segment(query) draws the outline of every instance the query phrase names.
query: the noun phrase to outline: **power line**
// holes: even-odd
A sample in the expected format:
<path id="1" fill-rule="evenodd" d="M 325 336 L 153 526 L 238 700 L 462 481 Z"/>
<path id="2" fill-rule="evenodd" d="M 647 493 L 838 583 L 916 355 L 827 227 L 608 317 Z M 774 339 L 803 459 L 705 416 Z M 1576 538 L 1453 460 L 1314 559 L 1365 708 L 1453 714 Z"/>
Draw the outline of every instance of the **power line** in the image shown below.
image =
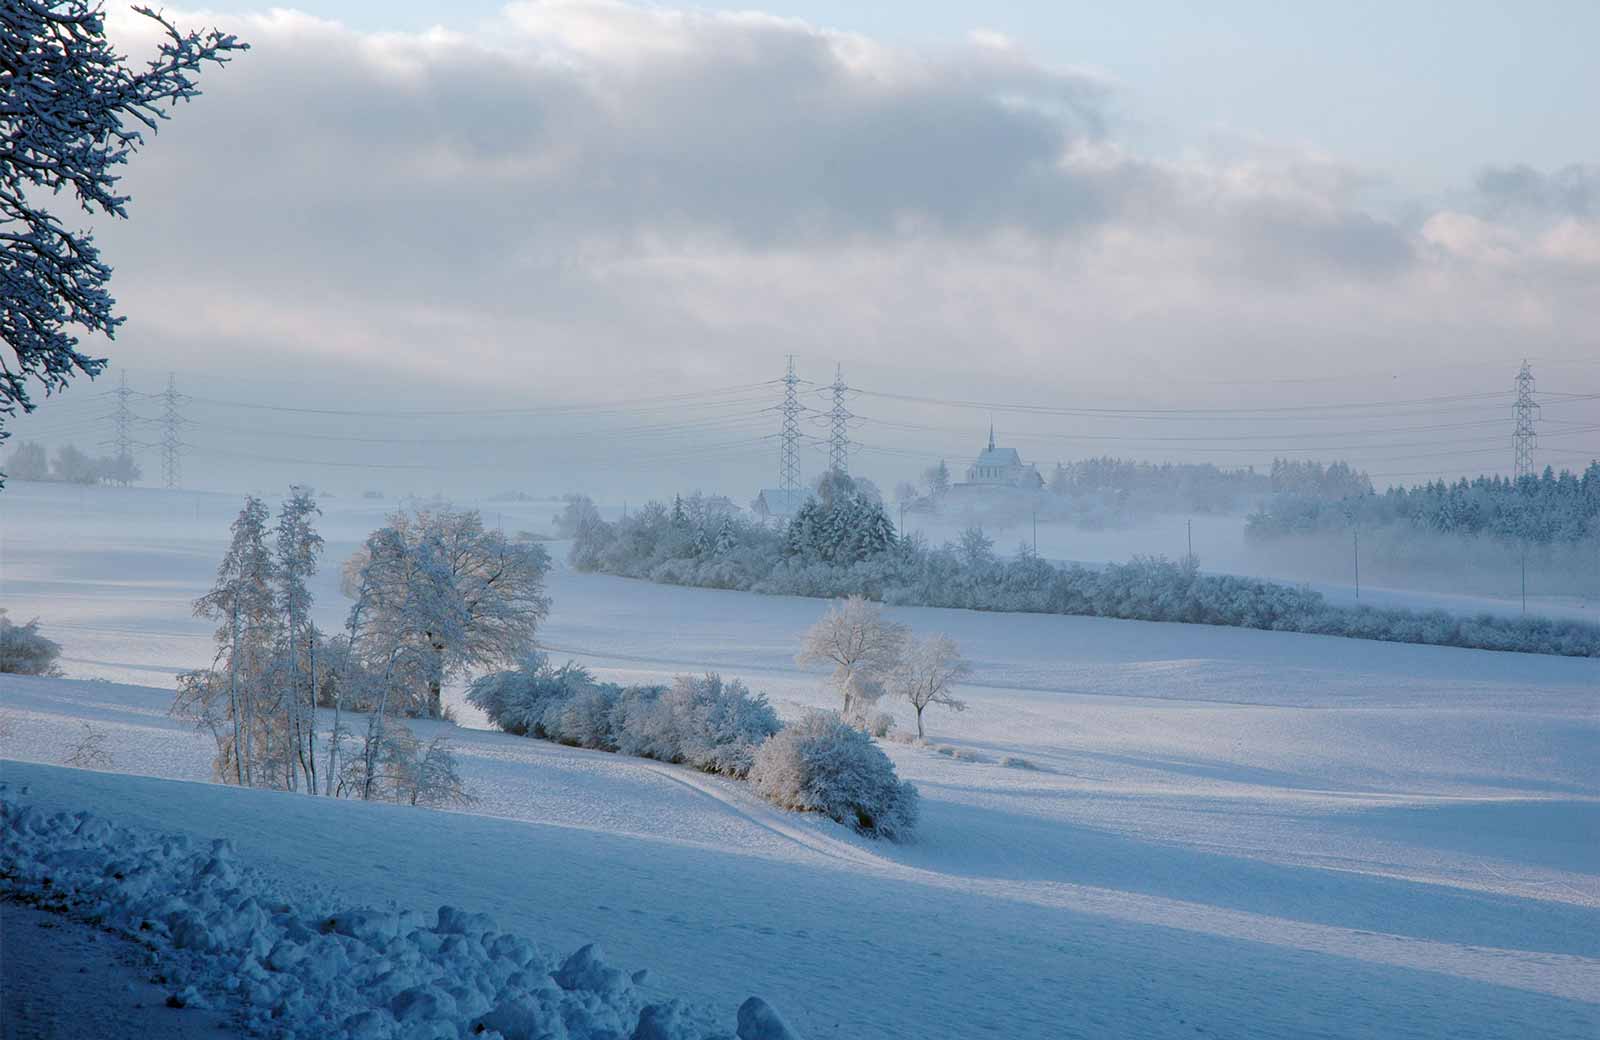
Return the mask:
<path id="1" fill-rule="evenodd" d="M 1447 395 L 1403 400 L 1217 409 L 1207 408 L 1113 408 L 1074 406 L 1070 407 L 940 398 L 870 390 L 852 386 L 853 391 L 860 395 L 890 400 L 983 410 L 1056 415 L 1091 416 L 1117 416 L 1127 418 L 1171 417 L 1189 419 L 1208 417 L 1253 418 L 1320 412 L 1344 412 L 1486 401 L 1507 396 L 1505 392 L 1489 392 L 1459 395 Z"/>
<path id="2" fill-rule="evenodd" d="M 223 400 L 203 397 L 187 398 L 197 404 L 287 413 L 372 418 L 467 417 L 487 416 L 600 414 L 637 410 L 640 406 L 661 403 L 693 403 L 734 393 L 742 393 L 772 385 L 773 380 L 688 393 L 656 396 L 597 403 L 565 405 L 546 405 L 515 408 L 426 409 L 422 410 L 365 410 L 318 408 L 267 404 L 259 402 Z"/>

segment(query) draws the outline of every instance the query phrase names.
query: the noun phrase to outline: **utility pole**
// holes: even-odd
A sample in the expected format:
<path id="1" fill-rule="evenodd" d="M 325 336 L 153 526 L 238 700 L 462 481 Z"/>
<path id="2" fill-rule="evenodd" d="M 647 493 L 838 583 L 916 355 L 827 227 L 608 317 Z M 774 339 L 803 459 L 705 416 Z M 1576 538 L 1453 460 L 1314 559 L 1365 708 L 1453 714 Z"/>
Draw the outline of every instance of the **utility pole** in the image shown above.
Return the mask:
<path id="1" fill-rule="evenodd" d="M 1534 469 L 1532 455 L 1536 442 L 1535 422 L 1539 416 L 1540 409 L 1534 399 L 1535 383 L 1529 364 L 1524 360 L 1515 381 L 1516 401 L 1514 407 L 1515 422 L 1514 445 L 1514 478 L 1518 483 L 1524 477 L 1534 475 Z"/>
<path id="2" fill-rule="evenodd" d="M 1526 617 L 1527 609 L 1526 557 L 1527 555 L 1527 544 L 1525 538 L 1522 543 L 1521 560 L 1521 614 Z"/>
<path id="3" fill-rule="evenodd" d="M 1360 598 L 1359 563 L 1359 528 L 1353 528 L 1353 555 L 1355 586 L 1355 597 L 1359 602 Z"/>
<path id="4" fill-rule="evenodd" d="M 784 397 L 780 412 L 782 418 L 779 487 L 791 497 L 801 488 L 799 453 L 800 432 L 799 422 L 803 409 L 799 401 L 797 388 L 800 381 L 795 371 L 794 354 L 788 356 L 786 373 L 781 382 L 784 387 Z M 785 502 L 784 507 L 792 510 L 793 502 Z"/>
<path id="5" fill-rule="evenodd" d="M 1037 509 L 1035 508 L 1032 513 L 1032 544 L 1034 556 L 1037 557 L 1038 553 L 1037 544 Z"/>
<path id="6" fill-rule="evenodd" d="M 842 366 L 836 366 L 836 378 L 831 387 L 833 404 L 829 414 L 830 429 L 829 442 L 829 461 L 830 471 L 842 474 L 848 474 L 849 441 L 848 436 L 848 421 L 852 416 L 845 406 L 845 395 L 848 388 L 843 381 Z"/>
<path id="7" fill-rule="evenodd" d="M 181 463 L 182 451 L 187 446 L 181 440 L 181 429 L 185 422 L 179 411 L 179 406 L 184 397 L 176 391 L 174 375 L 170 373 L 167 388 L 160 396 L 165 408 L 161 419 L 163 433 L 160 445 L 163 455 L 162 466 L 165 488 L 176 489 L 181 484 Z"/>
<path id="8" fill-rule="evenodd" d="M 1186 523 L 1187 547 L 1187 559 L 1192 561 L 1194 558 L 1192 539 L 1192 518 L 1187 518 Z"/>

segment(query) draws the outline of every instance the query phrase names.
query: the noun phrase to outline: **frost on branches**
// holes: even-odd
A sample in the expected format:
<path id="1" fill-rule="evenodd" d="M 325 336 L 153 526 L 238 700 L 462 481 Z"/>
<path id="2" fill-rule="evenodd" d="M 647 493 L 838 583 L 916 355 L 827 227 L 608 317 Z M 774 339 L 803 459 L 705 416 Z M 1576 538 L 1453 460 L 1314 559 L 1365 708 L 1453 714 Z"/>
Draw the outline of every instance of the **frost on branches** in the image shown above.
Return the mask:
<path id="1" fill-rule="evenodd" d="M 133 9 L 159 24 L 166 35 L 157 54 L 140 72 L 130 69 L 105 38 L 103 13 L 85 0 L 8 0 L 0 6 L 0 301 L 0 332 L 12 356 L 0 355 L 0 441 L 7 437 L 2 420 L 36 408 L 28 395 L 28 379 L 39 381 L 48 393 L 64 388 L 76 372 L 96 376 L 107 362 L 80 352 L 77 329 L 112 337 L 121 321 L 106 287 L 111 273 L 88 232 L 68 230 L 40 201 L 43 196 L 69 195 L 83 211 L 125 218 L 128 196 L 118 194 L 116 168 L 143 143 L 142 130 L 155 131 L 171 106 L 199 95 L 195 76 L 206 61 L 221 64 L 249 46 L 222 32 L 183 32 L 147 6 Z"/>

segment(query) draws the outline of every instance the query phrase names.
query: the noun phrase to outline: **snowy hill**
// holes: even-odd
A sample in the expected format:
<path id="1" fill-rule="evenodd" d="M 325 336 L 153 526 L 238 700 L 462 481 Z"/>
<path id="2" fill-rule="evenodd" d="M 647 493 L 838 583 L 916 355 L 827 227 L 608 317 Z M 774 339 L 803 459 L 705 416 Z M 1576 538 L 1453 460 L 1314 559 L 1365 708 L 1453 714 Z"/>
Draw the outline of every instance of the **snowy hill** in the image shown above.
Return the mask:
<path id="1" fill-rule="evenodd" d="M 85 719 L 108 734 L 116 767 L 146 778 L 7 762 L 2 772 L 44 810 L 92 810 L 130 825 L 230 840 L 244 861 L 292 885 L 350 905 L 463 906 L 562 951 L 597 940 L 619 964 L 647 968 L 661 990 L 731 1010 L 752 991 L 767 997 L 808 1036 L 1093 1035 L 1096 1022 L 1142 1037 L 1192 1035 L 1195 1023 L 1222 1034 L 1388 1036 L 1400 1022 L 1415 1036 L 1585 1036 L 1600 1014 L 1599 801 L 1590 760 L 1595 721 L 1582 691 L 1552 685 L 1519 708 L 1484 692 L 1475 705 L 1296 709 L 1056 695 L 1076 734 L 1052 752 L 1022 742 L 1050 772 L 1025 772 L 893 745 L 897 766 L 924 791 L 923 840 L 903 848 L 862 841 L 830 823 L 776 812 L 736 785 L 668 766 L 475 730 L 456 734 L 479 803 L 469 815 L 155 780 L 205 776 L 207 741 L 164 715 L 165 690 L 9 677 L 0 683 L 8 755 L 59 762 Z M 1497 773 L 1474 762 L 1497 742 L 1519 747 L 1525 766 Z M 1258 745 L 1260 765 L 1228 760 L 1230 746 Z M 1291 748 L 1309 765 L 1288 767 Z"/>
<path id="2" fill-rule="evenodd" d="M 932 739 L 976 761 L 890 742 L 888 754 L 924 796 L 919 841 L 903 847 L 865 841 L 828 822 L 779 812 L 739 785 L 669 766 L 463 727 L 451 733 L 477 804 L 462 814 L 211 786 L 211 741 L 169 715 L 172 672 L 208 661 L 208 626 L 189 618 L 188 602 L 211 576 L 233 500 L 132 491 L 113 508 L 90 491 L 79 519 L 61 502 L 7 498 L 3 603 L 23 618 L 37 612 L 65 648 L 67 680 L 0 677 L 4 783 L 27 786 L 41 811 L 92 811 L 127 826 L 230 841 L 241 862 L 322 902 L 432 912 L 443 903 L 479 913 L 561 955 L 597 941 L 614 964 L 647 969 L 654 991 L 718 1008 L 725 1024 L 750 993 L 767 998 L 805 1037 L 1060 1036 L 1593 1037 L 1600 1022 L 1600 662 L 1179 625 L 917 609 L 892 612 L 919 632 L 949 632 L 976 665 L 966 714 L 930 716 Z M 661 586 L 557 571 L 543 640 L 558 659 L 573 655 L 609 679 L 653 679 L 714 668 L 770 694 L 784 716 L 828 701 L 817 679 L 792 663 L 799 635 L 824 609 L 817 601 Z M 316 590 L 320 612 L 335 623 L 343 608 L 331 571 L 382 510 L 356 502 L 328 514 L 329 560 Z M 87 722 L 104 735 L 115 773 L 60 769 Z M 1023 757 L 1038 769 L 1005 768 L 1003 756 Z"/>

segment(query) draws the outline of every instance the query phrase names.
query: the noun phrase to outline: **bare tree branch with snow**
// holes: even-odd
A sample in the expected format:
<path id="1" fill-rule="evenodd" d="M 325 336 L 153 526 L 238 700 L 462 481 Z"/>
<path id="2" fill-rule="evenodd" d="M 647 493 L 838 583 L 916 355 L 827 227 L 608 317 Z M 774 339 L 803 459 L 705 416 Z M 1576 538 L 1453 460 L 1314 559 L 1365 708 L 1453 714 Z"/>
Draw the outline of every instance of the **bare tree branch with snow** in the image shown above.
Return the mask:
<path id="1" fill-rule="evenodd" d="M 147 6 L 133 10 L 159 24 L 165 35 L 158 52 L 141 72 L 129 68 L 106 40 L 103 11 L 86 0 L 9 0 L 0 6 L 0 301 L 0 335 L 12 356 L 0 355 L 0 440 L 5 440 L 4 419 L 35 410 L 27 389 L 30 379 L 43 385 L 46 394 L 65 388 L 76 373 L 97 376 L 108 362 L 81 352 L 74 328 L 112 338 L 122 321 L 106 288 L 112 273 L 89 232 L 68 230 L 37 196 L 69 194 L 84 212 L 127 218 L 128 196 L 117 193 L 118 175 L 111 172 L 144 143 L 143 130 L 155 131 L 171 106 L 199 95 L 195 75 L 206 62 L 224 64 L 249 46 L 222 32 L 183 32 Z"/>

